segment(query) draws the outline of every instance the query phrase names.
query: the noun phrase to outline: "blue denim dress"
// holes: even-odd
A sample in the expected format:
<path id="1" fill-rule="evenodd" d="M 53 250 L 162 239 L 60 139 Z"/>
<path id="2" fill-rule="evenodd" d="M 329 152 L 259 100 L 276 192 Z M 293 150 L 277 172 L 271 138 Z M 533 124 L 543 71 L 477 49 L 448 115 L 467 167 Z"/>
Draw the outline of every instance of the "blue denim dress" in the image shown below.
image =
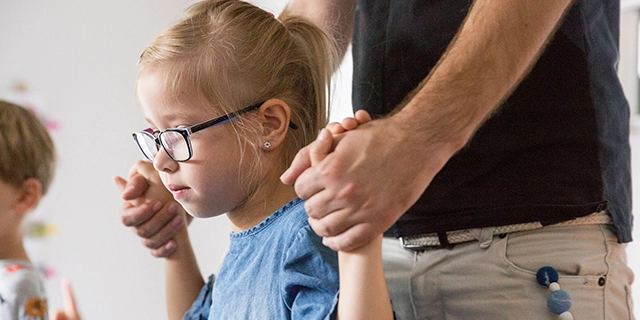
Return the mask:
<path id="1" fill-rule="evenodd" d="M 185 315 L 184 319 L 193 320 L 208 319 L 212 320 L 233 319 L 245 320 L 258 319 L 334 319 L 337 308 L 339 285 L 337 253 L 322 244 L 322 238 L 315 234 L 308 223 L 308 217 L 301 199 L 295 199 L 270 216 L 258 225 L 248 230 L 230 234 L 230 248 L 215 282 L 210 278 L 191 308 Z"/>

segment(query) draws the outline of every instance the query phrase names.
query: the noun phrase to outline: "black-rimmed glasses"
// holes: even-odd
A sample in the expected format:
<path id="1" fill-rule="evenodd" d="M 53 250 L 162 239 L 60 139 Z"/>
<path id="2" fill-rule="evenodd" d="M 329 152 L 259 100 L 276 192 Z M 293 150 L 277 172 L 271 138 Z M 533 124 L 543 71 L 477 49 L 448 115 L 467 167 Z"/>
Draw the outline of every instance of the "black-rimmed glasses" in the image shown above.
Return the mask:
<path id="1" fill-rule="evenodd" d="M 153 162 L 156 155 L 159 151 L 161 146 L 172 159 L 177 162 L 184 162 L 189 160 L 193 156 L 193 152 L 190 137 L 193 133 L 221 124 L 223 124 L 232 120 L 239 115 L 258 109 L 265 101 L 263 101 L 241 109 L 186 128 L 170 128 L 160 132 L 155 135 L 152 129 L 148 128 L 143 131 L 133 133 L 133 137 L 143 154 L 148 160 Z M 288 126 L 293 129 L 299 128 L 294 123 L 290 121 Z"/>
<path id="2" fill-rule="evenodd" d="M 259 108 L 264 102 L 264 101 L 238 110 L 189 127 L 181 128 L 170 128 L 160 132 L 154 136 L 152 129 L 148 128 L 143 131 L 133 133 L 133 137 L 143 154 L 148 160 L 153 162 L 156 155 L 159 151 L 161 146 L 165 151 L 174 161 L 181 162 L 187 161 L 192 157 L 193 153 L 190 137 L 193 133 L 221 124 L 223 124 L 244 113 L 252 111 Z"/>

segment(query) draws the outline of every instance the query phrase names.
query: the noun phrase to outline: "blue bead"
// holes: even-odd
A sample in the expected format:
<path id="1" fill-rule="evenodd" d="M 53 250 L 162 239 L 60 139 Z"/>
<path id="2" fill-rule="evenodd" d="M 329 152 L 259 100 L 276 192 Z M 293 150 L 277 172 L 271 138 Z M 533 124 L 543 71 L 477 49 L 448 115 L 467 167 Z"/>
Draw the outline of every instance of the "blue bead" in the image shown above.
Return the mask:
<path id="1" fill-rule="evenodd" d="M 572 301 L 570 296 L 566 291 L 562 290 L 558 290 L 551 293 L 548 298 L 547 303 L 549 310 L 554 313 L 558 315 L 569 310 L 572 304 Z"/>
<path id="2" fill-rule="evenodd" d="M 553 268 L 549 266 L 544 266 L 537 271 L 536 278 L 537 282 L 543 287 L 547 288 L 550 284 L 554 282 L 558 282 L 559 277 L 557 271 Z"/>

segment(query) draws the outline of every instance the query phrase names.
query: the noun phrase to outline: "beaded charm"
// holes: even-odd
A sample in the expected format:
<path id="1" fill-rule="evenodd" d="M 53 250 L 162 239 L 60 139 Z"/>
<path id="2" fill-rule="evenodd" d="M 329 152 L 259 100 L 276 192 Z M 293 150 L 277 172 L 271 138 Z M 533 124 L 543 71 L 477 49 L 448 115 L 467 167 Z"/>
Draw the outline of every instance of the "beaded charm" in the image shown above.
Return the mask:
<path id="1" fill-rule="evenodd" d="M 536 275 L 536 279 L 539 285 L 545 288 L 549 288 L 551 292 L 547 300 L 547 305 L 550 311 L 558 315 L 560 320 L 573 320 L 573 317 L 569 310 L 572 304 L 571 296 L 565 290 L 560 290 L 560 286 L 558 282 L 559 276 L 556 270 L 548 265 L 539 269 Z"/>

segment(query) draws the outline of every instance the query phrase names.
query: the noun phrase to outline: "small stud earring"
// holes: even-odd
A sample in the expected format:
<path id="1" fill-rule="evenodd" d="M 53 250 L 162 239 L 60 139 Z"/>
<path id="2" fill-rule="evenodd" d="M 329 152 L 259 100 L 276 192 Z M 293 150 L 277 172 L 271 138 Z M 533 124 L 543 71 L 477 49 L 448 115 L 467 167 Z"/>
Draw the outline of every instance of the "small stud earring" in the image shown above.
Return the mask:
<path id="1" fill-rule="evenodd" d="M 271 143 L 268 141 L 264 142 L 264 145 L 263 145 L 265 149 L 269 149 L 271 147 Z"/>

